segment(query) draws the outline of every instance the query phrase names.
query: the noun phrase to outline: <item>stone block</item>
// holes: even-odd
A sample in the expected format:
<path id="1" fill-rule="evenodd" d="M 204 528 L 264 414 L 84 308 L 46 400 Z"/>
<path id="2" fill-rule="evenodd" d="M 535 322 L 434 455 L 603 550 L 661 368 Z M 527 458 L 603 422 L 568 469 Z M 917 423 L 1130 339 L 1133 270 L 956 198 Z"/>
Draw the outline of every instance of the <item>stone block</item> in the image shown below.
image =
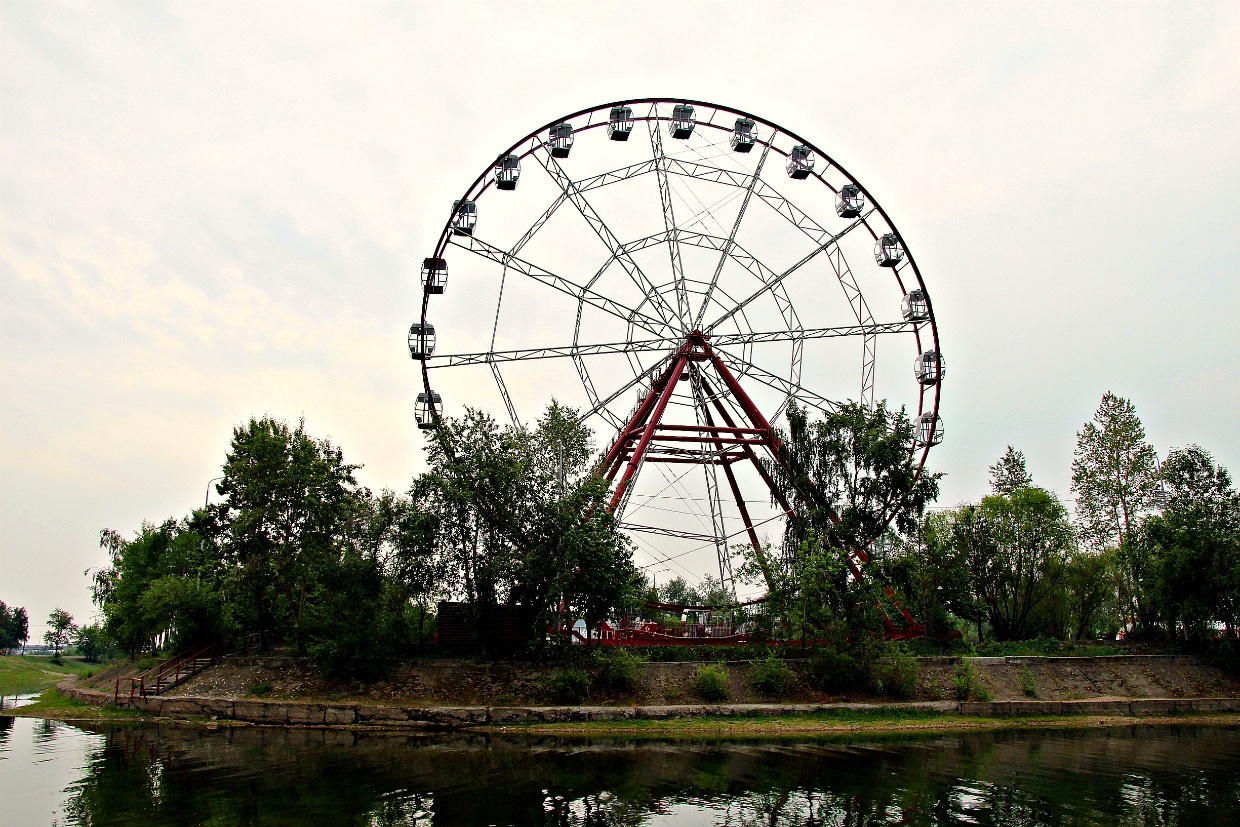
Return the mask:
<path id="1" fill-rule="evenodd" d="M 233 701 L 226 699 L 205 699 L 204 704 L 205 708 L 210 715 L 222 718 L 233 718 Z"/>
<path id="2" fill-rule="evenodd" d="M 991 702 L 963 702 L 959 705 L 961 714 L 969 716 L 990 717 L 996 715 L 995 703 Z"/>
<path id="3" fill-rule="evenodd" d="M 193 698 L 169 698 L 162 701 L 160 714 L 167 717 L 185 718 L 205 716 L 209 714 L 199 699 Z"/>
<path id="4" fill-rule="evenodd" d="M 356 709 L 358 721 L 363 723 L 386 724 L 401 724 L 408 723 L 410 719 L 406 709 L 399 707 L 395 707 L 364 705 L 359 705 Z"/>
<path id="5" fill-rule="evenodd" d="M 357 712 L 355 708 L 351 706 L 340 706 L 332 707 L 326 707 L 324 720 L 326 724 L 333 725 L 354 724 L 357 720 Z"/>
<path id="6" fill-rule="evenodd" d="M 488 723 L 488 711 L 486 707 L 454 707 L 444 706 L 438 707 L 412 708 L 407 710 L 411 720 L 424 721 L 430 723 L 449 726 L 475 725 Z"/>
<path id="7" fill-rule="evenodd" d="M 1065 701 L 1061 703 L 1064 714 L 1111 715 L 1131 715 L 1130 703 L 1125 700 L 1083 700 L 1081 701 Z"/>
<path id="8" fill-rule="evenodd" d="M 322 725 L 325 721 L 325 707 L 320 704 L 299 704 L 288 704 L 285 711 L 285 721 L 290 724 L 297 725 Z"/>
<path id="9" fill-rule="evenodd" d="M 1143 700 L 1134 700 L 1130 702 L 1131 715 L 1142 716 L 1167 715 L 1172 711 L 1174 702 L 1166 699 L 1145 699 Z"/>
<path id="10" fill-rule="evenodd" d="M 161 715 L 162 703 L 162 699 L 155 697 L 144 697 L 138 696 L 133 699 L 133 707 L 146 714 L 157 715 Z"/>
<path id="11" fill-rule="evenodd" d="M 287 722 L 287 708 L 282 704 L 254 701 L 234 701 L 234 719 L 263 724 L 283 724 Z"/>

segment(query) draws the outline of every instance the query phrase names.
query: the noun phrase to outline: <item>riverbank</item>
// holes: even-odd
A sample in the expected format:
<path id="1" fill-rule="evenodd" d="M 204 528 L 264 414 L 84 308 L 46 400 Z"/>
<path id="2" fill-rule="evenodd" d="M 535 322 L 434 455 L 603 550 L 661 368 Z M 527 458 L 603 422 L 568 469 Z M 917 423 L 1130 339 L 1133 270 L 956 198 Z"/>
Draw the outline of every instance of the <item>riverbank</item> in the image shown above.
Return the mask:
<path id="1" fill-rule="evenodd" d="M 307 722 L 308 709 L 283 718 L 271 712 L 258 720 L 149 713 L 79 700 L 80 692 L 67 685 L 48 691 L 34 703 L 4 714 L 83 724 L 160 725 L 209 729 L 250 728 L 318 732 L 331 744 L 375 734 L 433 737 L 446 732 L 524 736 L 657 738 L 662 739 L 764 739 L 953 734 L 994 731 L 1083 730 L 1141 726 L 1198 726 L 1240 728 L 1240 699 L 1209 699 L 1212 703 L 1187 703 L 1184 699 L 1109 705 L 1075 703 L 1052 714 L 1032 702 L 1018 710 L 993 704 L 898 703 L 894 704 L 837 704 L 811 709 L 789 705 L 716 705 L 657 709 L 557 708 L 525 709 L 516 721 L 512 709 L 479 709 L 470 724 L 448 724 L 425 721 L 392 722 L 339 714 L 333 723 Z"/>
<path id="2" fill-rule="evenodd" d="M 491 730 L 515 727 L 544 733 L 739 732 L 833 732 L 868 726 L 893 732 L 942 727 L 1026 726 L 1030 721 L 1060 721 L 1070 726 L 1111 726 L 1115 720 L 1216 719 L 1231 722 L 1240 711 L 1240 684 L 1235 677 L 1194 659 L 1175 655 L 1134 656 L 938 658 L 918 658 L 918 683 L 912 700 L 828 694 L 814 688 L 805 672 L 806 663 L 789 662 L 794 680 L 781 699 L 762 697 L 753 686 L 751 662 L 720 663 L 727 675 L 728 701 L 705 704 L 692 690 L 693 675 L 701 663 L 645 663 L 636 681 L 625 691 L 595 694 L 580 706 L 546 703 L 555 669 L 534 664 L 445 660 L 403 663 L 388 679 L 368 685 L 331 684 L 306 661 L 290 658 L 227 658 L 162 696 L 115 696 L 116 678 L 126 674 L 122 663 L 85 680 L 69 679 L 59 685 L 60 697 L 48 697 L 22 713 L 66 720 L 70 714 L 94 720 L 146 719 L 222 725 L 389 729 L 409 732 L 447 730 Z M 961 670 L 971 674 L 971 700 L 957 700 Z"/>

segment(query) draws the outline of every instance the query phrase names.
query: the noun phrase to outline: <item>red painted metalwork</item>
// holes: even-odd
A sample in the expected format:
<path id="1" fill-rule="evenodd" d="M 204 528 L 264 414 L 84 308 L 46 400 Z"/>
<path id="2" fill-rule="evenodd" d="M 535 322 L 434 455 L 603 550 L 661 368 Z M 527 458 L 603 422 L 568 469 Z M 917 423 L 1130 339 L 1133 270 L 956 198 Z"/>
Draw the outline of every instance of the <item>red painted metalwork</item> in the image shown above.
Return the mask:
<path id="1" fill-rule="evenodd" d="M 725 363 L 711 348 L 708 335 L 695 331 L 687 335 L 684 342 L 623 427 L 600 463 L 599 470 L 610 483 L 624 467 L 624 472 L 613 491 L 608 508 L 613 512 L 622 507 L 626 491 L 633 485 L 643 461 L 722 465 L 752 546 L 761 553 L 761 545 L 731 465 L 743 459 L 751 462 L 777 503 L 791 516 L 792 509 L 764 467 L 753 446 L 763 446 L 774 461 L 779 461 L 780 442 L 774 429 Z M 690 362 L 711 366 L 749 423 L 739 426 L 706 377 L 699 374 L 700 385 L 725 424 L 717 425 L 708 405 L 699 405 L 706 424 L 666 424 L 661 421 L 677 386 Z M 627 617 L 616 625 L 602 624 L 594 641 L 607 645 L 639 645 L 736 644 L 752 642 L 747 633 L 712 628 L 711 634 L 674 634 L 649 620 L 631 626 Z M 888 639 L 907 639 L 925 636 L 925 628 L 898 602 L 889 586 L 885 597 L 898 610 L 906 625 L 899 629 L 883 609 Z M 694 443 L 716 449 L 715 458 L 662 456 L 648 453 L 653 442 L 672 443 Z M 862 577 L 861 565 L 870 559 L 863 549 L 844 550 L 844 559 L 853 577 Z M 719 607 L 667 607 L 687 612 Z M 584 641 L 586 637 L 569 629 L 570 634 Z M 838 522 L 839 516 L 829 511 L 831 520 Z M 739 451 L 725 450 L 725 446 L 737 446 Z"/>
<path id="2" fill-rule="evenodd" d="M 117 678 L 115 682 L 114 695 L 114 705 L 119 703 L 122 697 L 121 684 L 127 683 L 127 697 L 130 702 L 135 698 L 161 694 L 183 682 L 215 662 L 218 655 L 218 647 L 214 644 L 207 644 L 192 649 L 164 662 L 137 676 Z"/>

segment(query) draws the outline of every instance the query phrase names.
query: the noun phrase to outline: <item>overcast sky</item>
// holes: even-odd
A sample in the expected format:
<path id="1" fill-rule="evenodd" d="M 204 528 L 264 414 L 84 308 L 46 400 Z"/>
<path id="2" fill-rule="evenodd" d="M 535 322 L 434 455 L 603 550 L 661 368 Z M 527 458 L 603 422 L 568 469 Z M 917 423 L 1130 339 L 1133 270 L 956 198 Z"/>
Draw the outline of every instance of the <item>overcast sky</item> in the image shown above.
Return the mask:
<path id="1" fill-rule="evenodd" d="M 368 487 L 404 489 L 423 461 L 411 410 L 418 386 L 403 340 L 417 312 L 417 265 L 433 246 L 446 207 L 499 150 L 553 117 L 604 101 L 648 95 L 695 97 L 758 113 L 814 140 L 878 196 L 915 254 L 935 304 L 948 370 L 942 409 L 948 436 L 932 460 L 945 473 L 942 505 L 983 494 L 989 466 L 1009 442 L 1026 452 L 1035 481 L 1068 496 L 1073 439 L 1107 389 L 1133 400 L 1159 453 L 1195 441 L 1240 472 L 1240 286 L 1240 4 L 1026 3 L 405 3 L 4 3 L 0 55 L 0 600 L 29 607 L 34 640 L 55 604 L 90 619 L 86 569 L 104 564 L 97 532 L 183 515 L 201 504 L 237 422 L 262 413 L 297 420 L 340 444 Z"/>

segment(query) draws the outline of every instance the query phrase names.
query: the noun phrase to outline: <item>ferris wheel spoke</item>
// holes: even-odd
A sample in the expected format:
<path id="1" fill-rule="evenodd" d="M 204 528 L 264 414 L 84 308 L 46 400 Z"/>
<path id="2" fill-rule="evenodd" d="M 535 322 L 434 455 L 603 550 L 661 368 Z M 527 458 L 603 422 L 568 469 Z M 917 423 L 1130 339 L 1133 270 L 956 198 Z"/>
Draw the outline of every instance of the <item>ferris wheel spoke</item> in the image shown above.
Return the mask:
<path id="1" fill-rule="evenodd" d="M 591 407 L 595 410 L 614 428 L 618 429 L 623 427 L 623 421 L 608 408 L 601 405 L 597 390 L 586 366 L 584 359 L 579 355 L 573 355 L 573 362 L 586 393 Z"/>
<path id="2" fill-rule="evenodd" d="M 715 334 L 710 337 L 711 346 L 724 347 L 740 344 L 753 344 L 827 338 L 865 336 L 895 333 L 907 333 L 916 330 L 918 323 L 905 321 L 885 323 L 857 324 L 842 326 L 779 331 L 726 334 Z"/>
<path id="3" fill-rule="evenodd" d="M 786 398 L 780 407 L 780 411 L 794 398 L 825 413 L 832 413 L 838 409 L 839 404 L 771 372 L 759 367 L 751 362 L 715 346 L 715 353 L 741 376 L 746 376 L 784 394 Z"/>
<path id="4" fill-rule="evenodd" d="M 820 245 L 767 283 L 761 288 L 743 300 L 734 307 L 712 322 L 705 330 L 710 331 L 742 310 L 753 301 L 772 290 L 790 276 L 819 255 L 835 247 L 842 238 L 853 229 L 864 222 L 864 218 L 858 218 L 844 230 L 833 236 L 824 244 Z"/>
<path id="5" fill-rule="evenodd" d="M 756 186 L 760 180 L 762 170 L 768 157 L 771 143 L 767 142 L 764 147 L 749 184 L 728 238 L 722 249 L 714 271 L 706 291 L 700 308 L 694 320 L 693 329 L 699 329 L 709 306 L 725 263 L 730 259 L 736 236 L 746 212 Z"/>
<path id="6" fill-rule="evenodd" d="M 516 255 L 531 241 L 536 233 L 541 229 L 560 207 L 567 198 L 562 192 L 524 234 L 509 250 L 509 255 Z"/>
<path id="7" fill-rule="evenodd" d="M 535 157 L 578 210 L 608 249 L 612 257 L 625 271 L 636 286 L 648 296 L 652 307 L 658 314 L 664 326 L 679 333 L 680 327 L 676 322 L 679 318 L 663 296 L 632 258 L 622 250 L 623 245 L 572 181 L 555 158 L 547 151 L 533 153 Z"/>
<path id="8" fill-rule="evenodd" d="M 665 166 L 666 157 L 662 146 L 661 127 L 658 121 L 650 121 L 648 125 L 655 164 L 664 224 L 666 232 L 674 287 L 678 305 L 678 318 L 683 321 L 689 317 L 688 301 L 685 289 L 684 276 L 679 244 L 676 230 L 677 226 L 673 208 L 672 195 Z"/>
<path id="9" fill-rule="evenodd" d="M 489 363 L 494 377 L 503 400 L 513 423 L 516 428 L 520 429 L 522 426 L 514 405 L 503 378 L 498 365 L 494 360 Z"/>
<path id="10" fill-rule="evenodd" d="M 872 409 L 874 405 L 874 393 L 876 350 L 877 339 L 875 335 L 871 333 L 864 336 L 863 341 L 863 351 L 861 404 L 868 409 Z"/>
<path id="11" fill-rule="evenodd" d="M 757 172 L 752 176 L 689 160 L 669 158 L 666 166 L 669 173 L 746 189 L 773 208 L 781 216 L 817 244 L 821 245 L 837 240 L 858 224 L 851 225 L 840 235 L 834 236 L 770 184 L 757 178 Z M 837 277 L 853 308 L 858 321 L 872 320 L 872 315 L 858 286 L 847 266 L 835 268 Z M 872 206 L 857 223 L 863 223 L 875 211 Z M 759 168 L 771 146 L 768 141 L 764 146 L 763 158 L 759 161 Z M 699 315 L 694 327 L 700 327 L 702 319 Z"/>
<path id="12" fill-rule="evenodd" d="M 554 358 L 575 358 L 604 355 L 622 355 L 628 352 L 647 352 L 674 351 L 680 344 L 680 340 L 664 339 L 654 339 L 587 345 L 572 345 L 537 348 L 450 354 L 434 354 L 425 358 L 429 369 L 474 365 L 495 362 L 527 361 Z"/>
<path id="13" fill-rule="evenodd" d="M 546 270 L 485 242 L 475 236 L 454 236 L 449 243 L 521 273 L 526 276 L 625 321 L 630 321 L 655 336 L 660 336 L 670 325 L 570 280 Z"/>

